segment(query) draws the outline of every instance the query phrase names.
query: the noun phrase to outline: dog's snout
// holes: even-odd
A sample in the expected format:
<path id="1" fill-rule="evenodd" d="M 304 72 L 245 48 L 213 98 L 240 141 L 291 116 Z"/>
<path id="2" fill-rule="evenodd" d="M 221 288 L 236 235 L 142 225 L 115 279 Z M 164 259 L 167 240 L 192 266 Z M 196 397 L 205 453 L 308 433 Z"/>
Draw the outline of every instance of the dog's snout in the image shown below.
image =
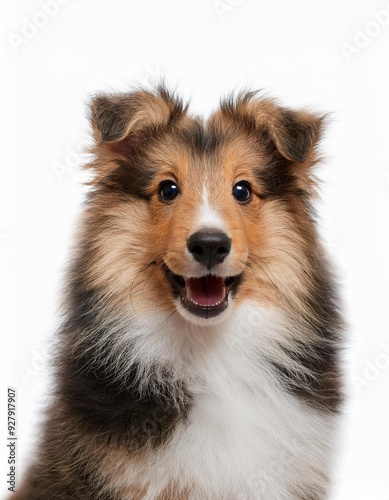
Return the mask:
<path id="1" fill-rule="evenodd" d="M 193 255 L 194 259 L 210 269 L 216 265 L 222 263 L 230 252 L 231 248 L 231 240 L 224 232 L 213 232 L 199 231 L 190 236 L 187 243 L 188 251 Z"/>

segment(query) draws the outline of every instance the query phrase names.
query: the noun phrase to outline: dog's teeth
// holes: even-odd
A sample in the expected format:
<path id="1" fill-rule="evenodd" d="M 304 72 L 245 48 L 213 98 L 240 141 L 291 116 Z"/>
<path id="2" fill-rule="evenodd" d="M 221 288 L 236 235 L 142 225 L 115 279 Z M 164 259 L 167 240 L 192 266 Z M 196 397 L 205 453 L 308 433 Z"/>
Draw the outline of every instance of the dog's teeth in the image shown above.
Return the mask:
<path id="1" fill-rule="evenodd" d="M 214 307 L 220 305 L 222 301 L 218 301 L 218 302 L 211 304 L 210 304 L 206 307 Z M 202 306 L 199 303 L 191 299 L 190 298 L 190 302 L 197 306 Z"/>

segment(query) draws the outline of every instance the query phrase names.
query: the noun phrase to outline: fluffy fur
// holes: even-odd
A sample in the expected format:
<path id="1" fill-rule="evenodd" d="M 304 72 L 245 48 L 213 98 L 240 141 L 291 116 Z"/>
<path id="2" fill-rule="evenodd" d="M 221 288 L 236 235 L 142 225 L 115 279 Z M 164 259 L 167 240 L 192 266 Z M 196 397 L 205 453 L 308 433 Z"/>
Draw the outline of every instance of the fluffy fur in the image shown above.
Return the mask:
<path id="1" fill-rule="evenodd" d="M 56 388 L 36 460 L 13 498 L 20 500 L 229 499 L 320 500 L 329 495 L 342 399 L 342 387 L 339 367 L 342 321 L 327 259 L 317 235 L 312 200 L 315 194 L 313 167 L 324 118 L 310 112 L 289 110 L 252 92 L 229 98 L 205 121 L 190 114 L 178 98 L 162 88 L 94 97 L 91 107 L 91 121 L 95 139 L 94 160 L 88 167 L 94 176 L 80 226 L 76 251 L 69 273 L 56 365 Z M 217 261 L 205 265 L 200 254 L 206 247 L 191 249 L 188 240 L 197 233 L 226 237 L 232 246 L 217 246 Z M 194 289 L 204 304 L 212 290 L 221 300 L 202 308 L 191 297 Z M 179 194 L 173 199 L 164 199 L 167 180 Z M 232 194 L 237 190 L 249 187 L 250 198 L 242 201 Z"/>

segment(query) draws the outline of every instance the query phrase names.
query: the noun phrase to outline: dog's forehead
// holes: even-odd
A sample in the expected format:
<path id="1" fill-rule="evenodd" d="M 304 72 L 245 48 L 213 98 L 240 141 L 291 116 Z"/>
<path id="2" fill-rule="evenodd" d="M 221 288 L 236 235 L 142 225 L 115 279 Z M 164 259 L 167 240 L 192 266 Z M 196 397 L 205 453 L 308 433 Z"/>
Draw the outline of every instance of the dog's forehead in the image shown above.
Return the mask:
<path id="1" fill-rule="evenodd" d="M 178 176 L 190 176 L 194 182 L 205 178 L 215 179 L 236 174 L 238 170 L 247 170 L 252 169 L 265 160 L 266 155 L 260 143 L 247 135 L 233 130 L 219 130 L 202 122 L 192 122 L 191 126 L 172 131 L 167 138 L 162 139 L 155 149 L 155 155 L 168 160 L 168 164 L 178 171 Z"/>

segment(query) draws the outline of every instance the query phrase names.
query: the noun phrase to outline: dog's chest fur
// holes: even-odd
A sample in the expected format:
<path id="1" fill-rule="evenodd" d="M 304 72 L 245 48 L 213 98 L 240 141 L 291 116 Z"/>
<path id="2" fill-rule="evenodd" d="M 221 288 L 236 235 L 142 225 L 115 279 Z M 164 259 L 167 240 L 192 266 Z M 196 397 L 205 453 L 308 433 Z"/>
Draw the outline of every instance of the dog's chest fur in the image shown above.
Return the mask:
<path id="1" fill-rule="evenodd" d="M 252 305 L 243 305 L 237 312 L 220 337 L 216 338 L 221 332 L 214 331 L 215 339 L 197 337 L 197 343 L 185 362 L 185 382 L 192 401 L 187 418 L 179 421 L 168 440 L 164 445 L 150 453 L 146 462 L 123 464 L 122 475 L 115 478 L 120 491 L 134 482 L 135 478 L 142 477 L 141 484 L 147 491 L 146 499 L 154 499 L 174 483 L 177 492 L 183 491 L 183 498 L 204 499 L 268 499 L 299 498 L 306 494 L 304 476 L 312 489 L 312 496 L 320 492 L 326 481 L 322 474 L 331 459 L 335 420 L 331 413 L 315 411 L 283 388 L 270 361 L 273 348 L 270 340 L 276 338 L 275 331 L 281 327 L 282 322 L 275 311 L 266 311 Z M 169 342 L 179 331 L 179 326 L 173 321 L 145 337 L 155 353 L 174 359 L 178 354 Z M 143 336 L 141 350 L 145 348 Z"/>

